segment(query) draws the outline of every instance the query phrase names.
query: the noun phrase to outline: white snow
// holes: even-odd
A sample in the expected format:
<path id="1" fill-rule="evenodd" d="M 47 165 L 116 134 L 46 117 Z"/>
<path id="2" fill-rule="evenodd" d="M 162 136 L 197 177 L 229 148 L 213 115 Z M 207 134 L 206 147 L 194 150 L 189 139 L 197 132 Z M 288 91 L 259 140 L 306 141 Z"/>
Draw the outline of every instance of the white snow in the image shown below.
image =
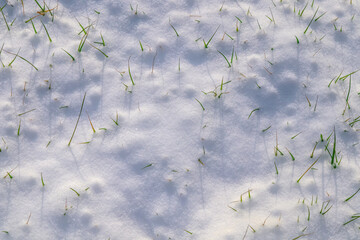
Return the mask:
<path id="1" fill-rule="evenodd" d="M 345 202 L 360 188 L 359 138 L 357 118 L 360 114 L 359 95 L 360 44 L 360 6 L 358 1 L 344 0 L 246 0 L 169 0 L 165 1 L 83 0 L 46 0 L 45 11 L 42 0 L 1 0 L 0 31 L 0 149 L 0 239 L 335 239 L 360 239 L 360 192 Z M 81 115 L 73 138 L 70 142 L 81 109 Z M 83 49 L 78 50 L 84 40 Z"/>

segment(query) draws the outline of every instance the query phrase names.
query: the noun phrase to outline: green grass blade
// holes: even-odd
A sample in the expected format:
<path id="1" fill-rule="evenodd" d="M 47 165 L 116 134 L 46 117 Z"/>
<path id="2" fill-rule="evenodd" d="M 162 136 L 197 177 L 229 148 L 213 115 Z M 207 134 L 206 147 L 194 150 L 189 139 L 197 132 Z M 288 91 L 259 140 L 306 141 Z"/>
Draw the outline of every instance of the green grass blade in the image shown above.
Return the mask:
<path id="1" fill-rule="evenodd" d="M 107 55 L 101 50 L 95 46 L 90 43 L 89 44 L 89 45 L 96 49 L 100 52 L 107 58 L 108 58 L 108 55 Z"/>
<path id="2" fill-rule="evenodd" d="M 203 111 L 205 111 L 205 109 L 203 105 L 199 100 L 195 98 L 195 100 L 199 103 L 202 108 Z"/>
<path id="3" fill-rule="evenodd" d="M 225 55 L 218 50 L 217 50 L 224 58 L 228 64 L 229 69 L 231 66 L 230 62 L 228 60 Z"/>
<path id="4" fill-rule="evenodd" d="M 45 30 L 47 35 L 50 42 L 52 42 L 52 40 L 46 27 L 42 21 L 41 22 Z"/>
<path id="5" fill-rule="evenodd" d="M 76 122 L 74 130 L 68 144 L 69 147 L 71 143 L 74 136 L 75 132 L 77 128 L 77 126 L 79 122 L 83 108 L 86 96 L 86 92 L 85 92 L 82 103 L 80 111 L 78 117 L 77 122 Z"/>
<path id="6" fill-rule="evenodd" d="M 313 16 L 307 27 L 304 32 L 305 35 L 307 31 L 314 19 L 318 11 L 319 7 L 318 7 Z"/>
<path id="7" fill-rule="evenodd" d="M 360 187 L 357 191 L 344 201 L 346 202 L 348 201 L 357 194 L 360 190 Z"/>
<path id="8" fill-rule="evenodd" d="M 70 53 L 65 50 L 66 49 L 61 48 L 64 52 L 68 54 L 72 59 L 72 61 L 75 61 L 75 59 Z"/>
<path id="9" fill-rule="evenodd" d="M 7 27 L 8 31 L 10 31 L 10 28 L 8 24 L 5 16 L 3 12 L 3 8 L 7 5 L 5 3 L 5 6 L 1 8 L 0 6 L 0 9 L 1 13 L 4 19 L 4 21 Z"/>
<path id="10" fill-rule="evenodd" d="M 208 46 L 217 32 L 220 26 L 221 25 L 219 25 L 209 40 L 205 45 L 205 41 L 204 39 L 205 48 L 208 48 Z"/>
<path id="11" fill-rule="evenodd" d="M 131 55 L 128 60 L 128 72 L 133 86 L 134 85 L 135 85 L 133 78 L 131 74 L 130 65 L 130 61 Z"/>

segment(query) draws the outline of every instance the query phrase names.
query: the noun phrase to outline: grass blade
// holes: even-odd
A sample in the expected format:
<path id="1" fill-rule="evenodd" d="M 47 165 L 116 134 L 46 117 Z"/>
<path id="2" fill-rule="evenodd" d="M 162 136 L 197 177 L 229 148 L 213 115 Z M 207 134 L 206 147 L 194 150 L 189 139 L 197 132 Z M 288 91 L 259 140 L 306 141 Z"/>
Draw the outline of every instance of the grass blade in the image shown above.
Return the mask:
<path id="1" fill-rule="evenodd" d="M 360 190 L 360 187 L 355 193 L 345 200 L 346 203 L 348 201 L 357 194 Z"/>
<path id="2" fill-rule="evenodd" d="M 211 37 L 208 42 L 205 43 L 205 40 L 203 40 L 205 48 L 208 48 L 208 46 L 215 35 L 218 30 L 220 26 L 221 25 L 219 25 Z"/>
<path id="3" fill-rule="evenodd" d="M 229 69 L 231 66 L 230 62 L 228 60 L 224 54 L 218 50 L 217 50 L 224 58 L 228 64 Z"/>
<path id="4" fill-rule="evenodd" d="M 96 49 L 100 52 L 107 58 L 108 58 L 108 55 L 107 55 L 101 50 L 92 44 L 90 43 L 88 43 L 89 45 Z"/>
<path id="5" fill-rule="evenodd" d="M 303 176 L 315 165 L 320 158 L 320 157 L 316 159 L 312 165 L 311 163 L 311 165 L 301 176 L 297 181 L 297 183 L 299 183 Z"/>
<path id="6" fill-rule="evenodd" d="M 197 99 L 195 97 L 195 100 L 199 103 L 203 110 L 204 112 L 205 110 L 205 109 L 201 102 Z"/>
<path id="7" fill-rule="evenodd" d="M 82 103 L 78 118 L 76 123 L 75 126 L 74 130 L 68 144 L 69 147 L 70 145 L 72 140 L 74 136 L 75 132 L 77 128 L 78 123 L 80 119 L 80 118 L 83 108 L 86 96 L 86 92 L 85 92 Z"/>
<path id="8" fill-rule="evenodd" d="M 133 86 L 134 84 L 135 86 L 135 84 L 132 77 L 130 69 L 130 61 L 131 55 L 128 60 L 128 72 Z"/>
<path id="9" fill-rule="evenodd" d="M 307 27 L 304 32 L 305 35 L 307 31 L 314 19 L 318 11 L 319 7 L 318 7 L 313 16 Z"/>
<path id="10" fill-rule="evenodd" d="M 3 8 L 7 5 L 6 3 L 4 7 L 0 7 L 0 10 L 2 15 L 4 19 L 4 21 L 6 24 L 8 31 L 10 31 L 10 28 L 8 24 L 5 16 L 3 12 Z"/>
<path id="11" fill-rule="evenodd" d="M 42 21 L 41 22 L 45 30 L 47 35 L 50 42 L 52 42 L 52 40 L 50 36 L 46 27 Z"/>
<path id="12" fill-rule="evenodd" d="M 68 54 L 72 59 L 72 61 L 75 61 L 75 58 L 68 52 L 62 48 L 61 48 L 64 52 Z"/>

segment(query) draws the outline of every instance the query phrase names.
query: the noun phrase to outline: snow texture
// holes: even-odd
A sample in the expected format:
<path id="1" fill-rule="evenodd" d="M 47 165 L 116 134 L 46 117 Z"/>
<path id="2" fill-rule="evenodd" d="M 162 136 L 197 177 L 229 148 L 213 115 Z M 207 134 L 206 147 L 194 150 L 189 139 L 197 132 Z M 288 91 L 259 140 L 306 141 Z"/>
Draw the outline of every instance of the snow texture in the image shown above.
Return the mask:
<path id="1" fill-rule="evenodd" d="M 360 239 L 360 192 L 345 202 L 360 188 L 359 139 L 357 118 L 360 114 L 359 94 L 360 44 L 360 6 L 358 1 L 342 0 L 166 0 L 136 1 L 114 0 L 61 0 L 31 1 L 1 0 L 0 31 L 0 124 L 0 239 L 298 239 Z"/>

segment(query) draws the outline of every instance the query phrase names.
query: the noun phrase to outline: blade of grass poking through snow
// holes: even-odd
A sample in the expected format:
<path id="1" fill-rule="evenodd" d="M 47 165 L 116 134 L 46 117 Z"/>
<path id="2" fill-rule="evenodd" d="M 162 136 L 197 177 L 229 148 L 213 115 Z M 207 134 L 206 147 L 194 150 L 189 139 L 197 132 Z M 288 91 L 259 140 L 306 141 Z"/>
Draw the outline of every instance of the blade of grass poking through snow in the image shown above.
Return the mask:
<path id="1" fill-rule="evenodd" d="M 322 14 L 314 20 L 314 22 L 318 21 L 321 17 L 325 15 L 327 12 L 325 12 Z"/>
<path id="2" fill-rule="evenodd" d="M 234 38 L 232 37 L 227 33 L 224 34 L 227 36 L 232 40 L 234 40 Z"/>
<path id="3" fill-rule="evenodd" d="M 313 16 L 307 27 L 304 32 L 305 35 L 307 31 L 314 19 L 318 11 L 319 7 L 318 7 Z"/>
<path id="4" fill-rule="evenodd" d="M 257 22 L 259 30 L 261 30 L 262 29 L 260 24 L 257 18 Z"/>
<path id="5" fill-rule="evenodd" d="M 107 58 L 108 58 L 108 55 L 106 54 L 101 50 L 92 44 L 88 42 L 88 44 L 100 52 Z"/>
<path id="6" fill-rule="evenodd" d="M 271 8 L 269 7 L 271 14 L 273 23 L 276 24 L 275 21 Z M 275 5 L 275 7 L 276 7 L 276 6 Z"/>
<path id="7" fill-rule="evenodd" d="M 319 156 L 314 162 L 315 163 L 312 163 L 308 169 L 303 173 L 297 181 L 298 184 L 300 181 L 307 172 L 315 165 L 320 158 Z"/>
<path id="8" fill-rule="evenodd" d="M 239 17 L 235 16 L 236 19 L 241 23 L 243 23 L 241 19 Z"/>
<path id="9" fill-rule="evenodd" d="M 41 180 L 43 188 L 45 185 L 43 178 L 42 172 L 41 174 Z"/>
<path id="10" fill-rule="evenodd" d="M 81 39 L 81 40 L 78 47 L 78 52 L 81 52 L 84 45 L 88 36 L 88 32 L 86 32 Z"/>
<path id="11" fill-rule="evenodd" d="M 191 235 L 193 234 L 193 233 L 189 231 L 184 229 L 184 231 Z"/>
<path id="12" fill-rule="evenodd" d="M 233 45 L 232 56 L 231 54 L 231 59 L 230 63 L 232 64 L 233 63 L 234 51 L 234 47 Z"/>
<path id="13" fill-rule="evenodd" d="M 275 172 L 277 176 L 279 174 L 278 169 L 276 164 L 276 160 L 275 162 L 274 160 Z"/>
<path id="14" fill-rule="evenodd" d="M 39 4 L 37 0 L 34 0 L 37 4 L 43 13 L 45 10 L 45 4 L 43 8 L 40 4 Z"/>
<path id="15" fill-rule="evenodd" d="M 70 188 L 72 191 L 76 193 L 79 198 L 80 194 L 75 190 L 76 189 Z"/>
<path id="16" fill-rule="evenodd" d="M 169 23 L 172 28 L 176 34 L 177 37 L 179 37 L 179 35 L 174 26 L 171 24 L 170 19 L 169 17 Z"/>
<path id="17" fill-rule="evenodd" d="M 290 138 L 292 139 L 296 138 L 296 137 L 302 133 L 303 132 L 300 132 L 298 133 L 292 137 Z"/>
<path id="18" fill-rule="evenodd" d="M 79 25 L 82 29 L 82 31 L 77 34 L 80 35 L 83 31 L 86 35 L 87 34 L 86 30 L 79 21 L 75 18 Z"/>
<path id="19" fill-rule="evenodd" d="M 265 132 L 271 128 L 271 124 L 270 126 L 262 130 L 262 132 Z"/>
<path id="20" fill-rule="evenodd" d="M 256 108 L 252 110 L 249 115 L 248 118 L 249 119 L 254 112 L 260 110 L 260 108 Z"/>
<path id="21" fill-rule="evenodd" d="M 140 48 L 141 46 L 141 51 L 144 51 L 141 41 L 139 39 Z"/>
<path id="22" fill-rule="evenodd" d="M 339 77 L 335 82 L 335 83 L 339 80 L 343 80 L 344 81 L 349 77 L 359 71 L 360 69 L 357 70 L 352 72 L 346 75 L 341 77 L 339 75 Z"/>
<path id="23" fill-rule="evenodd" d="M 75 125 L 74 130 L 68 144 L 69 147 L 70 145 L 72 140 L 74 136 L 75 132 L 77 128 L 78 123 L 80 119 L 84 104 L 86 96 L 86 92 L 85 92 L 82 103 L 79 114 L 77 121 Z"/>
<path id="24" fill-rule="evenodd" d="M 101 33 L 100 34 L 102 42 L 95 42 L 93 43 L 99 44 L 105 46 L 104 38 L 103 37 Z"/>
<path id="25" fill-rule="evenodd" d="M 231 66 L 230 62 L 228 60 L 224 54 L 218 50 L 217 50 L 224 58 L 228 64 L 229 69 Z"/>
<path id="26" fill-rule="evenodd" d="M 353 214 L 355 215 L 351 216 L 351 220 L 350 220 L 342 225 L 347 225 L 347 224 L 360 218 L 360 213 L 356 213 L 358 214 Z"/>
<path id="27" fill-rule="evenodd" d="M 358 116 L 358 117 L 354 119 L 350 124 L 349 122 L 350 127 L 352 127 L 356 124 L 355 123 L 360 121 L 360 116 Z"/>
<path id="28" fill-rule="evenodd" d="M 7 27 L 8 31 L 10 31 L 10 28 L 8 24 L 5 16 L 3 12 L 3 8 L 8 4 L 5 4 L 5 6 L 1 7 L 0 8 L 1 13 L 3 17 L 5 23 Z"/>
<path id="29" fill-rule="evenodd" d="M 350 109 L 349 101 L 349 97 L 351 88 L 351 76 L 350 74 L 349 83 L 349 87 L 346 99 L 346 103 L 345 108 L 342 114 L 343 115 L 344 115 L 347 108 Z"/>
<path id="30" fill-rule="evenodd" d="M 37 109 L 32 109 L 30 110 L 29 110 L 25 112 L 18 114 L 18 116 L 21 116 L 33 111 Z"/>
<path id="31" fill-rule="evenodd" d="M 12 64 L 15 60 L 17 58 L 18 54 L 19 53 L 21 48 L 20 47 L 17 53 L 16 53 L 14 58 L 13 59 L 8 65 L 10 68 Z M 5 50 L 4 49 L 4 51 L 5 51 Z"/>
<path id="32" fill-rule="evenodd" d="M 295 36 L 297 43 L 298 44 L 299 44 L 299 40 L 297 36 Z"/>
<path id="33" fill-rule="evenodd" d="M 21 124 L 21 120 L 20 118 L 17 132 L 17 136 L 21 135 L 20 134 Z"/>
<path id="34" fill-rule="evenodd" d="M 318 142 L 316 142 L 312 152 L 310 156 L 310 158 L 313 158 L 314 153 L 317 146 Z"/>
<path id="35" fill-rule="evenodd" d="M 34 30 L 35 34 L 37 34 L 37 32 L 34 24 L 32 20 L 31 19 L 31 23 Z"/>
<path id="36" fill-rule="evenodd" d="M 151 163 L 147 165 L 142 168 L 143 169 L 153 166 L 153 163 Z"/>
<path id="37" fill-rule="evenodd" d="M 295 158 L 288 148 L 285 147 L 285 148 L 288 152 L 290 155 L 292 159 L 293 162 L 295 160 Z"/>
<path id="38" fill-rule="evenodd" d="M 88 117 L 88 119 L 90 123 L 92 129 L 94 133 L 96 132 L 95 129 L 96 128 L 94 128 L 89 115 L 87 111 L 86 112 L 86 113 Z"/>
<path id="39" fill-rule="evenodd" d="M 199 103 L 203 110 L 204 112 L 205 110 L 205 109 L 201 102 L 197 99 L 195 97 L 195 100 Z"/>
<path id="40" fill-rule="evenodd" d="M 218 30 L 220 26 L 221 25 L 219 25 L 211 37 L 208 42 L 205 42 L 204 38 L 203 41 L 205 48 L 208 48 L 208 46 L 215 35 Z"/>
<path id="41" fill-rule="evenodd" d="M 333 140 L 334 138 L 333 145 L 333 151 L 331 157 L 331 164 L 335 169 L 336 167 L 335 163 L 336 149 L 336 137 L 335 126 L 334 128 L 334 132 L 333 130 L 334 135 Z"/>
<path id="42" fill-rule="evenodd" d="M 30 62 L 26 59 L 19 55 L 18 54 L 20 50 L 20 48 L 17 54 L 12 53 L 8 51 L 4 50 L 3 51 L 7 53 L 15 56 L 20 58 L 21 59 L 25 61 L 29 64 L 37 71 L 39 70 Z"/>
<path id="43" fill-rule="evenodd" d="M 308 97 L 305 95 L 306 99 L 308 103 L 309 107 L 311 107 L 311 103 Z"/>
<path id="44" fill-rule="evenodd" d="M 118 126 L 119 126 L 118 119 L 118 112 L 116 112 L 116 116 L 115 120 L 111 118 L 114 123 Z"/>
<path id="45" fill-rule="evenodd" d="M 133 86 L 134 84 L 135 86 L 135 84 L 132 77 L 130 67 L 130 61 L 131 55 L 128 60 L 128 72 Z"/>
<path id="46" fill-rule="evenodd" d="M 318 95 L 315 103 L 314 112 L 316 111 L 318 100 Z"/>
<path id="47" fill-rule="evenodd" d="M 61 49 L 71 57 L 72 61 L 75 61 L 75 58 L 68 52 L 62 48 Z"/>
<path id="48" fill-rule="evenodd" d="M 42 21 L 41 22 L 45 30 L 47 35 L 50 42 L 52 42 L 52 40 L 46 27 Z"/>
<path id="49" fill-rule="evenodd" d="M 344 201 L 346 202 L 348 201 L 357 194 L 360 190 L 360 187 L 357 191 Z"/>
<path id="50" fill-rule="evenodd" d="M 308 5 L 308 1 L 305 6 L 301 12 L 300 11 L 299 9 L 299 14 L 297 14 L 301 17 L 303 14 Z"/>

